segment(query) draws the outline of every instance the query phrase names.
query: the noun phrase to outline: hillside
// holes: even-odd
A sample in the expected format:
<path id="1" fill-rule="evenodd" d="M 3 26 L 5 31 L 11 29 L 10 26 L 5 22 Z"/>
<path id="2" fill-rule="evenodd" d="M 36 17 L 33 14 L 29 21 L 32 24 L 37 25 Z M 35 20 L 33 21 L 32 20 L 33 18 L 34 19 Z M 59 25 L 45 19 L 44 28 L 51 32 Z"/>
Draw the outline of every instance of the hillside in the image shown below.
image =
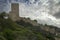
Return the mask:
<path id="1" fill-rule="evenodd" d="M 55 40 L 54 36 L 50 33 L 48 33 L 48 32 L 41 29 L 40 27 L 44 26 L 43 25 L 35 26 L 34 27 L 31 23 L 23 21 L 23 20 L 16 22 L 18 21 L 14 22 L 9 18 L 7 19 L 4 18 L 5 14 L 6 13 L 2 13 L 1 15 L 0 13 L 0 40 L 49 40 L 47 39 L 51 40 Z"/>

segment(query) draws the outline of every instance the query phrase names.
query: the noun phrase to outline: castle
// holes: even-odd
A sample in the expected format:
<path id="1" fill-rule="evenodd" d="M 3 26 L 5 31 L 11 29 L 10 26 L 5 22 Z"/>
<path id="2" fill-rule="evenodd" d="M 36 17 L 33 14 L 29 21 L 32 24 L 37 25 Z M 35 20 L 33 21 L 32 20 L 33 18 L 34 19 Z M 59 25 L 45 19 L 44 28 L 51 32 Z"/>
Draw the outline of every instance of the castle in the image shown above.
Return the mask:
<path id="1" fill-rule="evenodd" d="M 31 19 L 26 19 L 19 17 L 19 4 L 17 3 L 12 3 L 11 6 L 11 11 L 9 13 L 9 17 L 14 21 L 20 20 L 21 19 L 25 21 L 26 22 L 28 22 L 36 26 L 37 25 L 39 25 L 35 22 L 30 20 Z M 46 26 L 47 27 L 41 27 L 41 29 L 52 33 L 52 34 L 56 34 L 56 35 L 60 34 L 60 32 L 56 31 L 58 28 L 52 27 L 54 28 L 50 27 Z M 59 40 L 60 40 L 60 36 L 58 39 L 57 37 L 54 39 Z"/>
<path id="2" fill-rule="evenodd" d="M 38 25 L 37 22 L 31 20 L 26 18 L 20 17 L 19 16 L 19 4 L 17 3 L 11 3 L 11 11 L 9 13 L 9 18 L 13 20 L 14 21 L 18 21 L 23 20 L 23 21 L 31 23 L 33 25 L 37 26 Z"/>
<path id="3" fill-rule="evenodd" d="M 11 6 L 11 11 L 9 13 L 9 17 L 14 21 L 18 20 L 19 18 L 19 4 L 17 3 L 12 3 Z"/>

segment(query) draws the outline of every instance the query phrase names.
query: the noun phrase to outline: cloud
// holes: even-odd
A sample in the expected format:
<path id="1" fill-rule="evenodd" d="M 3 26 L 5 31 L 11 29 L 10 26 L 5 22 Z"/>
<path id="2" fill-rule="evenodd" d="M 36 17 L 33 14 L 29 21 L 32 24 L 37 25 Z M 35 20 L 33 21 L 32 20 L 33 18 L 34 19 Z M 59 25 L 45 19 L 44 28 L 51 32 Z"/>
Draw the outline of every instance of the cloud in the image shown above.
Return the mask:
<path id="1" fill-rule="evenodd" d="M 60 12 L 57 12 L 57 13 L 52 16 L 54 16 L 58 19 L 60 19 Z"/>
<path id="2" fill-rule="evenodd" d="M 0 12 L 7 11 L 8 7 L 7 8 L 8 2 L 7 0 L 0 0 Z"/>
<path id="3" fill-rule="evenodd" d="M 51 12 L 49 8 L 49 6 L 50 6 L 52 5 L 49 5 L 48 0 L 46 1 L 42 0 L 39 2 L 38 1 L 34 4 L 35 1 L 34 0 L 31 2 L 30 0 L 31 4 L 29 6 L 23 3 L 21 4 L 20 2 L 20 16 L 23 17 L 30 17 L 32 19 L 37 19 L 38 21 L 38 23 L 49 24 L 50 25 L 54 25 L 60 27 L 60 21 L 54 16 L 53 15 L 57 13 L 55 13 L 56 9 L 59 10 L 57 12 L 60 10 L 58 8 L 60 7 L 56 8 L 58 7 L 55 5 L 55 1 L 53 5 L 55 6 L 52 6 L 53 8 L 53 10 L 51 9 L 53 13 L 53 14 L 48 13 Z M 41 5 L 37 4 L 40 3 L 41 1 L 42 3 Z M 48 3 L 48 4 L 47 5 L 47 3 Z"/>
<path id="4" fill-rule="evenodd" d="M 39 23 L 42 23 L 45 24 L 45 23 L 50 25 L 54 25 L 60 27 L 60 22 L 59 19 L 56 18 L 59 18 L 57 17 L 58 16 L 58 14 L 60 15 L 58 12 L 59 12 L 60 5 L 57 5 L 59 1 L 59 0 L 53 0 L 53 1 L 52 0 L 6 0 L 6 2 L 7 4 L 5 4 L 6 6 L 0 6 L 1 9 L 3 7 L 3 10 L 9 11 L 10 10 L 10 6 L 9 3 L 12 3 L 12 2 L 18 2 L 20 6 L 19 9 L 20 11 L 19 12 L 21 13 L 19 14 L 21 17 L 29 17 L 33 20 L 35 19 L 38 20 Z M 2 2 L 2 3 L 5 3 L 5 2 Z M 1 4 L 1 5 L 4 5 L 4 4 Z M 52 4 L 51 1 L 52 1 Z M 50 5 L 51 2 L 51 5 Z M 1 3 L 1 2 L 0 2 Z M 8 4 L 8 5 L 7 5 Z"/>

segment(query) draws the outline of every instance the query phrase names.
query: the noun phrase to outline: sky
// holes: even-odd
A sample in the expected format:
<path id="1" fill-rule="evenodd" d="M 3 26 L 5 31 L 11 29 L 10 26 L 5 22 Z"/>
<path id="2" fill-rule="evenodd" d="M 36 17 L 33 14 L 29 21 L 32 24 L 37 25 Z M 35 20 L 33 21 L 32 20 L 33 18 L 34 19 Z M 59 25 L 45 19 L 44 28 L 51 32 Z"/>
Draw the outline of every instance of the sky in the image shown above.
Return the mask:
<path id="1" fill-rule="evenodd" d="M 24 17 L 28 18 L 26 17 L 28 17 L 32 19 L 32 20 L 36 19 L 38 22 L 39 23 L 45 24 L 52 25 L 59 27 L 60 27 L 60 0 L 0 0 L 0 12 L 6 11 L 7 12 L 11 11 L 11 9 L 10 4 L 13 3 L 19 3 L 19 16 Z"/>

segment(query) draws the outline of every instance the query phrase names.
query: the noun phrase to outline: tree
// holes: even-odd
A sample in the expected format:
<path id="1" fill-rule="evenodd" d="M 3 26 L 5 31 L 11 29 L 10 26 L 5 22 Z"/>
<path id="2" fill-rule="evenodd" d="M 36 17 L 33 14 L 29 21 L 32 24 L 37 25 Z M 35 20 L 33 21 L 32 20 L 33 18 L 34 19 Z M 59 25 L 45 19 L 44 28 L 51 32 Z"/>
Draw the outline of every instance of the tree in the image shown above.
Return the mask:
<path id="1" fill-rule="evenodd" d="M 33 20 L 36 22 L 37 22 L 37 20 Z"/>

